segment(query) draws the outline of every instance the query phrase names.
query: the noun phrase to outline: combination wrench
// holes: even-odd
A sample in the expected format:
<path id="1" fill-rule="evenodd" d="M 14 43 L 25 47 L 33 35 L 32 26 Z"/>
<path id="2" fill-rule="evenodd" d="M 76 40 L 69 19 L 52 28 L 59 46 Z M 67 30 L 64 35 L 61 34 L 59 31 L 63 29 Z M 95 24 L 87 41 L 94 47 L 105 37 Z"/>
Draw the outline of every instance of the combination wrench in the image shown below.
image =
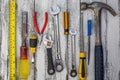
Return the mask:
<path id="1" fill-rule="evenodd" d="M 72 68 L 70 74 L 72 77 L 76 77 L 77 76 L 76 63 L 76 52 L 75 48 L 76 50 L 75 45 L 76 47 L 75 42 L 75 37 L 77 33 L 77 30 L 73 29 L 70 29 L 69 34 L 70 32 L 71 38 L 71 47 L 72 59 Z"/>
<path id="2" fill-rule="evenodd" d="M 53 10 L 52 6 L 50 9 L 50 14 L 53 15 L 54 19 L 54 26 L 56 26 L 55 29 L 56 27 L 55 31 L 56 45 L 57 54 L 56 55 L 56 64 L 55 68 L 56 66 L 56 71 L 61 72 L 63 69 L 63 65 L 61 55 L 61 51 L 60 42 L 60 38 L 59 25 L 59 14 L 61 11 L 61 9 L 58 5 L 56 9 L 57 10 Z"/>

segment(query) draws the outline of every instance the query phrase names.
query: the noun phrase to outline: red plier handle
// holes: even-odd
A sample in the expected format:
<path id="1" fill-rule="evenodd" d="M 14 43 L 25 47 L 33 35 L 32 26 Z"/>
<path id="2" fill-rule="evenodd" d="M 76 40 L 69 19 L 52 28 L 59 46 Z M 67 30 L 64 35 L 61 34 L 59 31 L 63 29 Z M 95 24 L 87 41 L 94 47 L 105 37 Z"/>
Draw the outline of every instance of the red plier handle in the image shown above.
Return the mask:
<path id="1" fill-rule="evenodd" d="M 48 19 L 48 14 L 49 13 L 45 12 L 45 19 L 44 24 L 40 32 L 37 22 L 37 12 L 34 12 L 33 20 L 34 24 L 35 31 L 39 34 L 43 34 L 45 29 L 47 25 Z"/>

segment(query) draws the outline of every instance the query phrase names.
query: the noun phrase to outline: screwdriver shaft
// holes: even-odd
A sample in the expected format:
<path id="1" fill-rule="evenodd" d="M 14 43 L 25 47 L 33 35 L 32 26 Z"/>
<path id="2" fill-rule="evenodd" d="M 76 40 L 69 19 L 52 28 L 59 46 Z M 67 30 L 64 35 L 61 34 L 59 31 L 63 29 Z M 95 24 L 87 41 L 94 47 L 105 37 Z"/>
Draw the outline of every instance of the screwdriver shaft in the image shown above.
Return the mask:
<path id="1" fill-rule="evenodd" d="M 68 45 L 69 31 L 69 12 L 67 12 L 68 10 L 68 0 L 67 1 L 67 11 L 65 12 L 63 12 L 63 21 L 64 33 L 66 40 L 66 45 L 65 58 L 66 67 L 67 69 L 66 80 L 68 80 L 69 68 L 69 63 L 68 65 L 69 61 L 68 50 Z"/>
<path id="2" fill-rule="evenodd" d="M 88 66 L 90 62 L 90 48 L 91 44 L 90 43 L 90 38 L 92 37 L 88 36 Z"/>

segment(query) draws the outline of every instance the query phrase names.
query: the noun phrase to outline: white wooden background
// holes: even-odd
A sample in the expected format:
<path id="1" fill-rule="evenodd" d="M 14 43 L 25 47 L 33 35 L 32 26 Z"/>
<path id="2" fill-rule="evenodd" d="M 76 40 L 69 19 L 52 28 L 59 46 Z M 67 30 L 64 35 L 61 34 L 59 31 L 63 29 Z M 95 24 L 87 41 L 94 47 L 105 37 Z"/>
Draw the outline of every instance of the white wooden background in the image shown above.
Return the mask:
<path id="1" fill-rule="evenodd" d="M 118 15 L 115 17 L 113 17 L 110 13 L 103 10 L 102 15 L 102 39 L 104 51 L 104 62 L 105 76 L 105 80 L 120 80 L 120 13 L 118 0 L 83 0 L 83 2 L 89 2 L 98 1 L 103 2 L 113 7 Z M 39 27 L 42 27 L 44 18 L 44 13 L 45 11 L 49 11 L 50 7 L 58 5 L 61 7 L 61 12 L 59 16 L 60 30 L 61 34 L 60 34 L 62 57 L 64 64 L 64 70 L 61 72 L 60 73 L 56 72 L 56 74 L 52 76 L 49 76 L 46 71 L 47 64 L 46 66 L 46 52 L 43 44 L 43 42 L 41 46 L 38 46 L 37 57 L 37 73 L 36 80 L 65 80 L 66 75 L 65 56 L 65 38 L 63 33 L 62 18 L 62 12 L 65 11 L 66 11 L 66 0 L 36 0 L 36 10 L 38 14 L 37 15 L 37 19 Z M 0 14 L 1 21 L 0 28 L 2 28 L 2 38 L 1 53 L 1 57 L 2 57 L 0 61 L 0 71 L 1 71 L 0 76 L 2 76 L 3 80 L 8 80 L 7 63 L 7 58 L 9 53 L 8 50 L 8 38 L 9 10 L 9 0 L 0 0 L 1 12 L 0 11 L 1 15 Z M 34 9 L 33 0 L 17 0 L 17 54 L 17 62 L 19 59 L 20 50 L 21 42 L 21 25 L 22 11 L 28 11 L 28 20 L 29 32 L 33 27 L 33 13 Z M 79 29 L 80 23 L 79 25 L 80 19 L 80 0 L 68 0 L 68 10 L 70 13 L 70 27 L 73 28 Z M 87 80 L 95 80 L 94 77 L 94 51 L 95 39 L 94 26 L 93 28 L 93 32 L 91 40 L 92 47 L 91 48 L 91 56 L 90 65 L 86 67 L 88 71 L 86 72 L 88 73 Z M 94 13 L 90 11 L 85 11 L 84 14 L 84 25 L 85 49 L 86 53 L 87 51 L 87 25 L 88 13 L 92 13 L 90 14 Z M 79 51 L 80 53 L 79 46 L 79 34 L 78 32 L 76 39 L 76 57 L 77 69 L 79 65 Z M 73 78 L 69 76 L 69 80 L 78 80 L 78 76 L 74 78 Z M 32 78 L 32 74 L 31 72 L 28 80 L 33 80 Z M 69 64 L 71 70 L 71 59 L 70 59 Z M 71 56 L 70 50 L 69 52 L 69 57 L 71 57 Z M 70 46 L 70 39 L 69 37 L 69 44 Z M 69 46 L 69 51 L 71 47 Z M 55 57 L 55 53 L 53 53 L 54 55 Z M 49 17 L 51 17 L 50 14 Z"/>

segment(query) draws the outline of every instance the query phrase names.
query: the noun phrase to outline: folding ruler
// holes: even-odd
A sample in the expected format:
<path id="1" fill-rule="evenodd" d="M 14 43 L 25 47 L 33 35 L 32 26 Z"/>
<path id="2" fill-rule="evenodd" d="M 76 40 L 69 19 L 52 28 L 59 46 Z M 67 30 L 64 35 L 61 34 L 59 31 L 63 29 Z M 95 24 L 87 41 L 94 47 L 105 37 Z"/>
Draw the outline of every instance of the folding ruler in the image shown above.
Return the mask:
<path id="1" fill-rule="evenodd" d="M 16 80 L 16 0 L 9 0 L 9 62 L 10 60 L 9 64 L 10 68 L 10 73 L 9 71 L 10 75 L 10 80 Z"/>

